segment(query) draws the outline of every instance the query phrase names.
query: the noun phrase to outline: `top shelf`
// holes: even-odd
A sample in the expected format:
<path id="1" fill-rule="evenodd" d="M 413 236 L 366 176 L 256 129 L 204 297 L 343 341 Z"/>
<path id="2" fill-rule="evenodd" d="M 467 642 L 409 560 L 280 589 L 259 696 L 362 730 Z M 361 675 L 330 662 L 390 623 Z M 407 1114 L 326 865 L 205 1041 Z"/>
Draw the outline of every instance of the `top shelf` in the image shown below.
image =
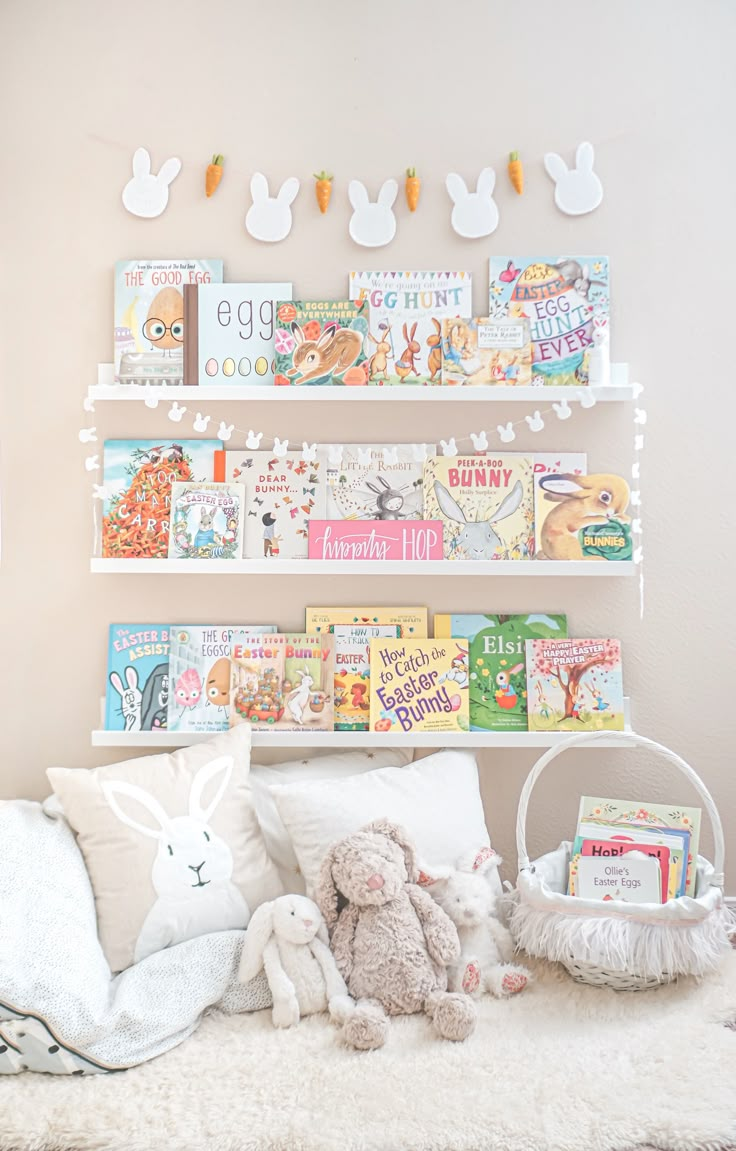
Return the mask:
<path id="1" fill-rule="evenodd" d="M 481 386 L 473 387 L 403 385 L 380 387 L 291 386 L 287 387 L 232 385 L 197 386 L 159 385 L 148 388 L 137 385 L 115 385 L 112 364 L 98 364 L 98 385 L 88 388 L 88 397 L 95 401 L 142 401 L 152 393 L 162 401 L 188 398 L 197 403 L 232 401 L 293 402 L 330 402 L 334 401 L 377 402 L 517 402 L 537 403 L 566 400 L 570 403 L 579 403 L 579 393 L 584 392 L 594 397 L 596 402 L 632 401 L 635 389 L 629 382 L 628 364 L 611 364 L 611 386 L 582 388 Z"/>

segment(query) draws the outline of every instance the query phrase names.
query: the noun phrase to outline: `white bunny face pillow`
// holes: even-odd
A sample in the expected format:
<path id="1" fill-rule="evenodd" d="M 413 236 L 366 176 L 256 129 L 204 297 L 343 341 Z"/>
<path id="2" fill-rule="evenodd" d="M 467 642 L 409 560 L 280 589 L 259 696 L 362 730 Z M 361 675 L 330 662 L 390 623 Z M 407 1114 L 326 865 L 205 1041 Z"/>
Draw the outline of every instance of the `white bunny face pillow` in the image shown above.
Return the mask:
<path id="1" fill-rule="evenodd" d="M 245 224 L 246 229 L 253 238 L 265 242 L 279 242 L 289 235 L 292 225 L 291 205 L 299 192 L 300 182 L 295 176 L 285 180 L 275 197 L 270 196 L 268 182 L 263 173 L 257 173 L 252 176 L 250 188 L 253 202 L 246 215 Z"/>
<path id="2" fill-rule="evenodd" d="M 168 204 L 169 186 L 181 170 L 181 161 L 174 157 L 167 159 L 161 167 L 157 175 L 151 174 L 151 158 L 146 148 L 138 148 L 134 153 L 132 162 L 133 176 L 124 187 L 122 194 L 123 206 L 132 214 L 144 218 L 155 218 L 163 213 Z"/>
<path id="3" fill-rule="evenodd" d="M 393 240 L 396 232 L 396 219 L 392 209 L 398 193 L 398 182 L 394 179 L 388 179 L 382 185 L 376 201 L 371 203 L 365 185 L 356 179 L 349 182 L 348 195 L 353 211 L 349 225 L 349 233 L 354 242 L 360 246 L 375 247 L 385 246 Z"/>

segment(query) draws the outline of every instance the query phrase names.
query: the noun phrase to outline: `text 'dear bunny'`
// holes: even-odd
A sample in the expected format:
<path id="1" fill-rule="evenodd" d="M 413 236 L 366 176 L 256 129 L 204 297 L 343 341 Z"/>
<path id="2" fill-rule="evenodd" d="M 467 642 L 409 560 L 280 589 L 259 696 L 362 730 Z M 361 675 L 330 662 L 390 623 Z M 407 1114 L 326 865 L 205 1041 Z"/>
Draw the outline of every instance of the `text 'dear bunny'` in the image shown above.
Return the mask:
<path id="1" fill-rule="evenodd" d="M 499 221 L 499 212 L 493 197 L 493 192 L 495 185 L 495 170 L 489 167 L 482 170 L 478 177 L 475 192 L 469 192 L 464 179 L 456 173 L 449 173 L 446 178 L 446 187 L 454 206 L 451 215 L 451 224 L 456 233 L 465 238 L 479 238 L 492 234 L 497 228 Z"/>
<path id="2" fill-rule="evenodd" d="M 392 241 L 396 232 L 396 219 L 392 209 L 398 192 L 398 182 L 393 179 L 388 179 L 382 184 L 376 202 L 370 201 L 366 187 L 361 181 L 351 180 L 348 187 L 348 195 L 353 211 L 349 225 L 349 235 L 357 245 L 368 247 L 377 247 L 386 245 Z"/>
<path id="3" fill-rule="evenodd" d="M 169 186 L 181 170 L 181 161 L 174 157 L 167 159 L 161 167 L 157 175 L 151 174 L 151 162 L 149 152 L 144 148 L 138 148 L 134 153 L 132 162 L 133 176 L 124 187 L 122 194 L 123 205 L 129 213 L 142 218 L 154 218 L 163 213 L 168 204 Z"/>
<path id="4" fill-rule="evenodd" d="M 151 882 L 157 897 L 144 922 L 135 947 L 134 962 L 139 962 L 153 953 L 195 937 L 217 931 L 246 928 L 251 913 L 242 894 L 232 881 L 233 861 L 230 849 L 211 827 L 209 822 L 229 783 L 234 763 L 231 756 L 214 759 L 199 769 L 192 781 L 187 815 L 170 817 L 154 797 L 142 787 L 122 781 L 109 781 L 102 784 L 103 793 L 114 814 L 122 823 L 157 842 L 157 853 L 151 870 Z M 123 808 L 122 800 L 132 801 L 146 810 L 153 820 L 153 825 L 138 821 Z M 205 805 L 203 795 L 208 784 L 218 779 L 219 783 L 213 797 Z"/>
<path id="5" fill-rule="evenodd" d="M 544 157 L 544 165 L 548 174 L 555 183 L 555 203 L 559 210 L 568 215 L 579 215 L 591 212 L 599 206 L 603 198 L 603 188 L 600 180 L 593 170 L 594 158 L 594 150 L 592 144 L 583 141 L 578 147 L 576 153 L 576 166 L 570 170 L 563 159 L 557 153 L 547 153 Z"/>
<path id="6" fill-rule="evenodd" d="M 286 178 L 275 197 L 270 196 L 268 182 L 263 173 L 255 173 L 251 180 L 250 189 L 253 202 L 246 215 L 245 222 L 246 229 L 253 238 L 265 242 L 277 242 L 283 240 L 290 232 L 292 225 L 291 205 L 299 192 L 300 183 L 297 177 Z"/>

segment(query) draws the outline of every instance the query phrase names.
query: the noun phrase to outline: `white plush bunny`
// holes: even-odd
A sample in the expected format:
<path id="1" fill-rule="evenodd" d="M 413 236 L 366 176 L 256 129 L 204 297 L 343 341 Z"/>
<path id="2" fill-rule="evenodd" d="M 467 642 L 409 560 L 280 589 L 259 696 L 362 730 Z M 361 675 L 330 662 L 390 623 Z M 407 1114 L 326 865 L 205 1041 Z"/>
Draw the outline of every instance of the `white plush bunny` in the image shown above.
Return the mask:
<path id="1" fill-rule="evenodd" d="M 158 840 L 158 851 L 152 868 L 151 879 L 157 898 L 145 920 L 135 947 L 134 962 L 139 962 L 147 956 L 188 939 L 220 930 L 245 928 L 250 918 L 250 910 L 241 892 L 232 882 L 233 859 L 229 847 L 210 827 L 209 822 L 229 783 L 234 763 L 230 755 L 211 761 L 198 770 L 193 779 L 189 799 L 189 815 L 170 818 L 155 798 L 142 788 L 122 781 L 109 781 L 102 784 L 103 793 L 112 810 L 121 822 L 146 836 Z M 134 800 L 148 811 L 157 824 L 155 828 L 135 820 L 124 811 L 119 802 L 122 797 Z M 221 776 L 215 795 L 205 807 L 202 802 L 205 786 Z"/>
<path id="2" fill-rule="evenodd" d="M 473 996 L 488 992 L 498 997 L 507 996 L 523 990 L 531 976 L 525 967 L 511 964 L 515 945 L 510 933 L 497 917 L 497 898 L 492 882 L 497 886 L 497 871 L 502 859 L 488 847 L 461 856 L 455 869 L 422 869 L 425 884 L 430 893 L 452 920 L 457 928 L 461 949 L 460 961 L 448 969 L 448 987 L 450 991 L 463 991 Z"/>
<path id="3" fill-rule="evenodd" d="M 110 677 L 110 682 L 121 698 L 121 709 L 124 720 L 124 728 L 126 732 L 137 731 L 141 730 L 142 693 L 138 685 L 138 673 L 134 667 L 130 666 L 125 669 L 126 686 L 125 687 L 117 672 L 111 672 Z"/>
<path id="4" fill-rule="evenodd" d="M 387 179 L 381 186 L 376 202 L 370 202 L 366 187 L 361 181 L 351 180 L 348 187 L 348 195 L 353 211 L 349 224 L 349 234 L 355 243 L 367 247 L 377 247 L 386 245 L 392 241 L 396 232 L 396 219 L 392 208 L 398 193 L 398 182 L 394 179 Z"/>
<path id="5" fill-rule="evenodd" d="M 133 176 L 124 187 L 122 194 L 123 205 L 131 214 L 144 218 L 154 218 L 163 213 L 167 206 L 169 193 L 169 186 L 181 170 L 181 161 L 174 157 L 167 159 L 161 167 L 157 175 L 151 174 L 151 161 L 148 151 L 141 147 L 135 151 L 132 162 Z"/>
<path id="6" fill-rule="evenodd" d="M 329 1010 L 332 1017 L 341 1023 L 350 1014 L 353 1005 L 329 947 L 326 926 L 318 908 L 308 897 L 290 894 L 261 905 L 255 911 L 247 931 L 240 962 L 239 979 L 246 984 L 264 968 L 273 998 L 273 1022 L 276 1027 L 289 1027 L 299 1022 L 301 1016 Z"/>
<path id="7" fill-rule="evenodd" d="M 454 172 L 446 176 L 446 187 L 454 205 L 451 216 L 451 224 L 456 233 L 465 238 L 480 238 L 491 234 L 497 228 L 499 221 L 499 212 L 492 195 L 495 185 L 495 170 L 489 167 L 482 170 L 478 177 L 475 192 L 468 192 L 467 186 L 463 178 Z"/>
<path id="8" fill-rule="evenodd" d="M 292 226 L 292 217 L 291 206 L 299 191 L 300 183 L 297 177 L 286 178 L 275 197 L 270 196 L 268 182 L 263 173 L 255 173 L 251 180 L 250 189 L 253 202 L 246 215 L 245 224 L 246 229 L 255 239 L 265 242 L 277 242 L 288 236 Z"/>
<path id="9" fill-rule="evenodd" d="M 592 144 L 583 141 L 578 147 L 576 153 L 576 167 L 570 170 L 563 159 L 557 153 L 547 153 L 544 157 L 545 170 L 555 183 L 555 204 L 564 214 L 575 215 L 589 213 L 599 206 L 603 198 L 603 188 L 600 179 L 593 171 L 594 151 Z"/>

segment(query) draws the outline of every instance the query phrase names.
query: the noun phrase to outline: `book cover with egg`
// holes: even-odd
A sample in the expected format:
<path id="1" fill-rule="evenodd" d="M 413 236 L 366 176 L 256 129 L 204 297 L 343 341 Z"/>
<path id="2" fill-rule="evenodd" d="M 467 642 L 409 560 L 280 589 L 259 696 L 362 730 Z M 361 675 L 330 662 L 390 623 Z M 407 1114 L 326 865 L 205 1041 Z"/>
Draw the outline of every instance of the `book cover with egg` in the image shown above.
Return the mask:
<path id="1" fill-rule="evenodd" d="M 275 351 L 275 384 L 283 386 L 364 386 L 367 382 L 368 306 L 365 302 L 337 301 L 302 301 L 290 302 L 290 298 L 278 303 L 276 310 Z"/>
<path id="2" fill-rule="evenodd" d="M 184 294 L 186 337 L 184 348 L 184 384 L 194 386 L 266 386 L 274 384 L 274 336 L 276 300 L 290 300 L 292 293 L 291 283 L 276 282 L 272 283 L 202 283 L 188 287 Z"/>

